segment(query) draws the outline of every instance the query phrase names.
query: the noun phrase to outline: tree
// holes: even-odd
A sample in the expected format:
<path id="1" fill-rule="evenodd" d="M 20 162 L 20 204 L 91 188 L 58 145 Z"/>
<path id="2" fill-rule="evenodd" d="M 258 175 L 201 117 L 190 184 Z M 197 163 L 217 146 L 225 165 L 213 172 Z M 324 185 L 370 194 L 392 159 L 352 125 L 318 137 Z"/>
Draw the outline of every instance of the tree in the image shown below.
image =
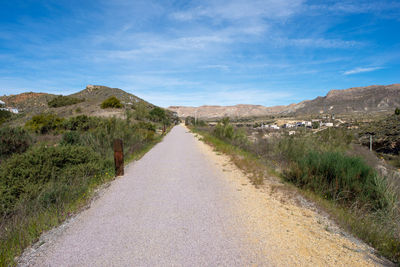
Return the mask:
<path id="1" fill-rule="evenodd" d="M 166 117 L 165 110 L 159 107 L 154 107 L 149 113 L 151 120 L 159 122 L 161 122 L 165 121 Z"/>
<path id="2" fill-rule="evenodd" d="M 149 113 L 144 102 L 142 101 L 140 101 L 136 103 L 134 107 L 135 112 L 134 115 L 136 120 L 141 120 L 146 119 L 149 114 Z"/>

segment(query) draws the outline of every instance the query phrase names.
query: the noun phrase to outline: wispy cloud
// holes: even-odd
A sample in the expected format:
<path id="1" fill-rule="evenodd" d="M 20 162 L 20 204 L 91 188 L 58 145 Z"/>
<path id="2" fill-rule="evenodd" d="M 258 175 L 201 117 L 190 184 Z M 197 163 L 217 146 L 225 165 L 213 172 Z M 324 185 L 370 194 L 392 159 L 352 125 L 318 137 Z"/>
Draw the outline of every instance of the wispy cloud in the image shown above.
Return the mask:
<path id="1" fill-rule="evenodd" d="M 296 12 L 303 2 L 302 0 L 288 0 L 284 1 L 278 0 L 253 0 L 249 1 L 245 0 L 224 1 L 218 0 L 216 1 L 203 1 L 198 5 L 188 10 L 173 13 L 172 15 L 175 19 L 182 20 L 193 20 L 206 17 L 217 21 L 224 20 L 233 20 L 265 18 L 271 19 L 288 17 L 289 16 Z"/>
<path id="2" fill-rule="evenodd" d="M 316 91 L 332 87 L 346 88 L 349 79 L 339 79 L 345 75 L 350 75 L 355 84 L 386 83 L 388 78 L 377 71 L 368 75 L 352 75 L 357 73 L 371 72 L 382 68 L 398 70 L 398 55 L 399 39 L 386 36 L 396 36 L 399 23 L 400 4 L 393 0 L 370 1 L 366 0 L 322 1 L 290 0 L 200 0 L 178 1 L 146 0 L 112 0 L 84 1 L 78 5 L 74 1 L 60 0 L 55 3 L 48 2 L 43 14 L 38 11 L 44 2 L 27 1 L 25 8 L 15 5 L 0 5 L 10 15 L 0 19 L 0 64 L 5 67 L 0 70 L 0 93 L 35 90 L 44 90 L 56 92 L 68 92 L 82 89 L 87 84 L 103 84 L 124 89 L 163 106 L 183 104 L 197 105 L 206 104 L 230 104 L 245 103 L 271 105 L 291 103 L 301 89 L 301 98 L 313 98 Z M 353 68 L 352 62 L 358 62 L 359 68 Z M 390 81 L 396 82 L 397 77 L 392 77 Z"/>
<path id="3" fill-rule="evenodd" d="M 343 72 L 345 73 L 342 74 L 346 75 L 359 74 L 357 73 L 371 72 L 377 70 L 382 69 L 382 67 L 358 67 L 353 69 Z"/>

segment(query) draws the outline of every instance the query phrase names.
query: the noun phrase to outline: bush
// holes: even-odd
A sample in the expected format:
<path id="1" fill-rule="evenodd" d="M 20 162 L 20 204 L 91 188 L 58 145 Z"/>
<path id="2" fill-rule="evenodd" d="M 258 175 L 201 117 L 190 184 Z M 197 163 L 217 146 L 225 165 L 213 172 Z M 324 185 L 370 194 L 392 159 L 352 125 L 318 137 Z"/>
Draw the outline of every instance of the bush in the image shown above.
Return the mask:
<path id="1" fill-rule="evenodd" d="M 396 108 L 395 111 L 395 115 L 400 115 L 400 109 L 398 108 Z"/>
<path id="2" fill-rule="evenodd" d="M 191 125 L 195 125 L 195 118 L 190 116 L 189 116 L 185 118 L 185 124 L 186 126 Z"/>
<path id="3" fill-rule="evenodd" d="M 159 107 L 154 107 L 149 113 L 150 119 L 157 122 L 162 122 L 166 119 L 166 115 L 164 109 L 163 109 Z"/>
<path id="4" fill-rule="evenodd" d="M 84 99 L 80 99 L 68 96 L 64 96 L 60 95 L 61 96 L 58 96 L 49 101 L 48 102 L 48 106 L 54 108 L 71 105 L 83 102 L 85 101 Z"/>
<path id="5" fill-rule="evenodd" d="M 156 127 L 153 123 L 147 122 L 139 122 L 135 124 L 134 127 L 138 129 L 143 129 L 148 130 L 154 132 L 156 131 Z"/>
<path id="6" fill-rule="evenodd" d="M 365 163 L 361 158 L 355 157 L 347 156 L 339 152 L 321 152 L 311 151 L 300 157 L 295 159 L 291 169 L 288 173 L 287 179 L 300 187 L 308 189 L 318 193 L 324 197 L 330 199 L 348 206 L 354 205 L 365 208 L 375 211 L 391 207 L 393 203 L 387 202 L 388 198 L 381 189 L 385 180 L 377 176 L 374 170 Z"/>
<path id="7" fill-rule="evenodd" d="M 75 131 L 70 131 L 63 134 L 62 139 L 60 143 L 62 145 L 79 145 L 80 143 L 80 133 L 79 133 Z"/>
<path id="8" fill-rule="evenodd" d="M 0 110 L 0 125 L 7 121 L 8 120 L 12 117 L 12 113 L 6 110 Z"/>
<path id="9" fill-rule="evenodd" d="M 24 129 L 20 128 L 11 128 L 7 127 L 5 128 L 0 128 L 0 159 L 7 157 L 15 153 L 21 153 L 26 151 L 29 147 L 32 141 L 31 137 Z"/>
<path id="10" fill-rule="evenodd" d="M 72 182 L 73 177 L 85 177 L 93 175 L 100 171 L 103 167 L 100 156 L 91 149 L 87 147 L 72 146 L 66 145 L 67 146 L 49 147 L 42 146 L 31 149 L 22 154 L 16 154 L 2 164 L 0 170 L 0 215 L 6 215 L 12 213 L 20 201 L 35 200 L 37 197 L 42 196 L 49 183 L 59 183 L 67 185 Z"/>
<path id="11" fill-rule="evenodd" d="M 75 130 L 84 131 L 88 131 L 91 126 L 94 127 L 96 123 L 94 122 L 95 120 L 85 115 L 80 115 L 78 116 L 69 118 L 69 119 L 64 121 L 63 126 L 65 129 L 70 130 L 77 131 Z"/>
<path id="12" fill-rule="evenodd" d="M 224 139 L 230 140 L 233 138 L 234 134 L 234 130 L 233 126 L 229 123 L 229 118 L 227 117 L 223 119 L 216 125 L 216 126 L 214 130 L 214 135 L 219 138 Z"/>
<path id="13" fill-rule="evenodd" d="M 148 118 L 149 114 L 148 108 L 147 108 L 145 103 L 142 101 L 138 101 L 140 102 L 136 102 L 132 107 L 135 111 L 134 114 L 134 118 L 137 120 L 143 120 Z"/>
<path id="14" fill-rule="evenodd" d="M 62 125 L 63 119 L 53 114 L 49 113 L 50 114 L 42 114 L 33 116 L 31 120 L 28 121 L 25 125 L 26 128 L 37 133 L 44 134 L 59 129 Z"/>
<path id="15" fill-rule="evenodd" d="M 122 108 L 123 106 L 120 101 L 119 99 L 114 96 L 112 96 L 102 102 L 101 107 L 102 109 L 109 108 Z"/>

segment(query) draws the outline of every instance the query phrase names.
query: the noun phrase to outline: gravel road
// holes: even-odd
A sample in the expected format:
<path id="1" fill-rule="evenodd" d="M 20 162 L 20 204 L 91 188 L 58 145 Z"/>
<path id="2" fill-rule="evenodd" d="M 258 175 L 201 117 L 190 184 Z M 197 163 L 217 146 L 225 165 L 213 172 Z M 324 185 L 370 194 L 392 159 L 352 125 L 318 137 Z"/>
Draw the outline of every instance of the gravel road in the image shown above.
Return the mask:
<path id="1" fill-rule="evenodd" d="M 43 235 L 34 246 L 26 250 L 18 262 L 20 266 L 290 266 L 364 266 L 393 265 L 386 260 L 377 257 L 373 249 L 345 232 L 308 202 L 275 179 L 266 179 L 263 186 L 257 189 L 249 183 L 247 176 L 232 163 L 229 157 L 215 153 L 211 148 L 198 140 L 184 126 L 175 126 L 167 136 L 141 159 L 129 165 L 125 171 L 125 176 L 117 178 L 108 188 L 101 190 L 100 196 L 92 202 L 90 208 L 80 213 L 62 225 Z"/>
<path id="2" fill-rule="evenodd" d="M 196 138 L 182 126 L 175 126 L 167 136 L 140 160 L 128 166 L 123 177 L 117 178 L 91 206 L 63 227 L 62 233 L 55 237 L 47 244 L 22 261 L 19 265 L 40 266 L 220 266 L 268 265 L 268 262 L 256 242 L 250 240 L 246 234 L 247 229 L 236 212 L 234 203 L 239 201 L 236 188 L 224 179 L 222 169 L 214 164 L 199 149 Z"/>

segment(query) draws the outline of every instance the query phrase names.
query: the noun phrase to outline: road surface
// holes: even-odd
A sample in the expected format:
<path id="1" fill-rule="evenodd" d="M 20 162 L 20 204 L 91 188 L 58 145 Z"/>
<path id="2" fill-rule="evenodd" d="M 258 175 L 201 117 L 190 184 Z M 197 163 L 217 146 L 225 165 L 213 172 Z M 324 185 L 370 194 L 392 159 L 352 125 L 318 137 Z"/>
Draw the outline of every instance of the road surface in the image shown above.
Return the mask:
<path id="1" fill-rule="evenodd" d="M 141 159 L 129 165 L 125 171 L 125 176 L 117 178 L 87 209 L 49 235 L 34 249 L 28 250 L 18 263 L 23 266 L 250 266 L 333 265 L 355 265 L 378 264 L 366 256 L 365 247 L 345 238 L 339 234 L 326 231 L 326 226 L 317 224 L 314 213 L 304 208 L 286 204 L 271 198 L 265 192 L 261 192 L 249 184 L 246 177 L 237 178 L 240 174 L 228 161 L 220 163 L 217 155 L 199 141 L 183 126 L 175 126 L 167 136 Z"/>

